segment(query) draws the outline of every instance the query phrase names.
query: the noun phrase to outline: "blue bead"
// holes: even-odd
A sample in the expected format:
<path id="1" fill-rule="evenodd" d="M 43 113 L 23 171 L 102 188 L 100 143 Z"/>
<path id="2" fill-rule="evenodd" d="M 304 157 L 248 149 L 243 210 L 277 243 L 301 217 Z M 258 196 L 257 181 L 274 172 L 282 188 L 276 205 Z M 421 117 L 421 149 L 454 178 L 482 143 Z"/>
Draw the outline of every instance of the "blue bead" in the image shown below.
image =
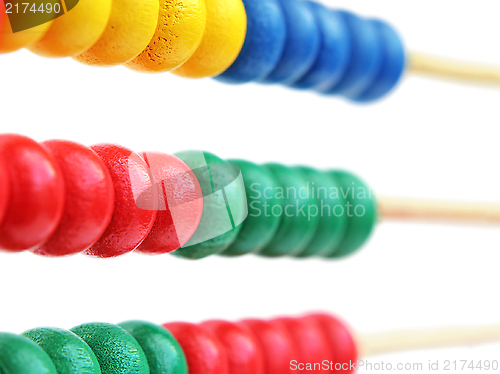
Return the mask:
<path id="1" fill-rule="evenodd" d="M 361 19 L 354 15 L 344 11 L 338 12 L 343 18 L 349 30 L 351 43 L 351 57 L 348 67 L 340 81 L 329 88 L 320 90 L 328 94 L 338 94 L 349 98 L 353 98 L 360 95 L 371 86 L 378 76 L 381 70 L 383 61 L 383 52 L 382 41 L 375 25 L 370 21 Z"/>
<path id="2" fill-rule="evenodd" d="M 376 79 L 364 92 L 353 99 L 358 102 L 367 102 L 376 100 L 386 95 L 395 87 L 402 77 L 406 64 L 406 59 L 404 46 L 397 32 L 391 26 L 381 21 L 375 20 L 371 21 L 376 28 L 382 41 L 383 53 L 383 64 L 382 69 Z"/>
<path id="3" fill-rule="evenodd" d="M 292 87 L 302 89 L 316 88 L 325 86 L 330 86 L 338 81 L 342 76 L 349 62 L 350 54 L 350 42 L 349 33 L 344 21 L 338 12 L 333 12 L 316 3 L 306 2 L 313 12 L 318 26 L 320 30 L 321 41 L 320 42 L 320 50 L 317 58 L 310 70 L 298 80 L 290 85 Z"/>
<path id="4" fill-rule="evenodd" d="M 284 13 L 287 31 L 285 44 L 283 53 L 278 64 L 271 73 L 262 81 L 266 83 L 282 83 L 293 82 L 300 78 L 309 70 L 316 59 L 319 52 L 320 42 L 320 32 L 311 9 L 304 2 L 297 0 L 280 0 L 281 5 Z"/>
<path id="5" fill-rule="evenodd" d="M 232 65 L 224 72 L 214 79 L 228 83 L 244 83 L 263 79 L 271 73 L 278 63 L 282 54 L 284 48 L 286 36 L 286 28 L 284 15 L 278 0 L 243 0 L 247 16 L 247 32 L 244 44 L 239 55 Z"/>

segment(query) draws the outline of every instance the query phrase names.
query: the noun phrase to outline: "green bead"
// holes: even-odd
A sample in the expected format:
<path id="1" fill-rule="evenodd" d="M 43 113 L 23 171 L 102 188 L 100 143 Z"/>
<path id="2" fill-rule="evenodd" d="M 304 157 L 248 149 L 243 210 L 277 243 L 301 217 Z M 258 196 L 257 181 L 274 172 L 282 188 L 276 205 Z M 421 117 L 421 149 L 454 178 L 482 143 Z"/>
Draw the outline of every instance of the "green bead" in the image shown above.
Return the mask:
<path id="1" fill-rule="evenodd" d="M 5 374 L 58 374 L 55 367 L 47 353 L 38 345 L 29 339 L 23 336 L 6 333 L 0 333 L 0 373 Z"/>
<path id="2" fill-rule="evenodd" d="M 149 369 L 146 357 L 139 344 L 134 338 L 123 329 L 115 325 L 107 323 L 88 323 L 75 327 L 70 330 L 82 338 L 87 343 L 94 353 L 99 363 L 102 374 L 149 374 Z"/>
<path id="3" fill-rule="evenodd" d="M 277 182 L 271 173 L 263 167 L 247 161 L 237 160 L 229 160 L 228 162 L 239 167 L 242 173 L 248 206 L 248 215 L 243 224 L 238 236 L 231 246 L 220 254 L 226 256 L 234 256 L 243 255 L 250 252 L 256 252 L 262 249 L 270 242 L 277 231 L 281 220 L 281 216 L 269 214 L 265 214 L 265 209 L 269 210 L 276 205 L 280 205 L 280 201 L 274 197 L 278 185 Z"/>
<path id="4" fill-rule="evenodd" d="M 338 180 L 340 187 L 340 194 L 346 199 L 346 204 L 344 213 L 348 219 L 348 225 L 344 237 L 338 247 L 329 257 L 335 258 L 342 257 L 352 254 L 366 242 L 373 230 L 377 221 L 377 203 L 372 191 L 364 182 L 354 175 L 350 173 L 342 171 L 333 171 L 329 173 Z"/>
<path id="5" fill-rule="evenodd" d="M 281 222 L 278 230 L 272 241 L 258 254 L 269 257 L 276 257 L 286 255 L 296 255 L 302 252 L 311 241 L 319 223 L 319 216 L 313 217 L 309 215 L 310 209 L 315 203 L 311 196 L 307 181 L 301 174 L 291 168 L 276 164 L 268 164 L 263 166 L 271 172 L 278 182 L 278 187 L 275 193 L 275 198 L 280 201 L 280 209 L 270 213 L 281 215 Z"/>
<path id="6" fill-rule="evenodd" d="M 25 332 L 22 334 L 36 343 L 46 352 L 54 364 L 58 374 L 101 374 L 100 367 L 96 357 L 90 347 L 79 337 L 75 334 L 66 330 L 55 328 L 37 328 Z"/>
<path id="7" fill-rule="evenodd" d="M 198 179 L 203 193 L 203 214 L 196 232 L 184 246 L 172 254 L 191 259 L 199 259 L 213 254 L 222 252 L 232 244 L 236 238 L 247 213 L 247 205 L 243 182 L 238 169 L 211 153 L 195 151 L 189 151 L 175 154 L 191 168 Z"/>
<path id="8" fill-rule="evenodd" d="M 146 322 L 136 321 L 127 321 L 118 325 L 135 338 L 143 350 L 147 358 L 151 374 L 188 374 L 187 363 L 183 352 L 180 346 L 174 337 L 163 327 Z"/>
<path id="9" fill-rule="evenodd" d="M 303 258 L 317 255 L 322 256 L 332 253 L 342 241 L 347 228 L 348 220 L 346 216 L 341 213 L 345 206 L 345 200 L 338 193 L 338 181 L 332 176 L 308 167 L 298 167 L 293 169 L 302 174 L 309 184 L 314 203 L 315 209 L 310 209 L 315 211 L 319 217 L 319 223 L 313 238 L 305 250 L 296 256 Z"/>

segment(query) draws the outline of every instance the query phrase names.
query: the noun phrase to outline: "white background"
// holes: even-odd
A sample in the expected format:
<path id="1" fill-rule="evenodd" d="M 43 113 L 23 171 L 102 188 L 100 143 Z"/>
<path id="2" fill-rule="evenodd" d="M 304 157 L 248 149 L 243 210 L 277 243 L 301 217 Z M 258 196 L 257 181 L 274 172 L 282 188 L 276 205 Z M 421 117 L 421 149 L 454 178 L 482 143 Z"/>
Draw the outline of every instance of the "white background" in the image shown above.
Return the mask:
<path id="1" fill-rule="evenodd" d="M 341 100 L 274 86 L 249 85 L 230 86 L 210 80 L 192 81 L 169 75 L 144 75 L 121 68 L 104 69 L 85 67 L 70 59 L 50 60 L 22 51 L 0 57 L 0 132 L 21 133 L 39 141 L 56 138 L 72 140 L 88 145 L 105 142 L 119 143 L 136 151 L 154 150 L 169 153 L 191 149 L 209 150 L 224 158 L 245 158 L 255 162 L 277 161 L 288 165 L 304 164 L 321 168 L 345 168 L 361 175 L 379 195 L 444 199 L 451 200 L 500 202 L 499 156 L 500 90 L 461 85 L 408 76 L 388 99 L 373 105 L 360 106 Z M 355 256 L 336 263 L 322 260 L 265 259 L 250 255 L 236 259 L 214 257 L 194 262 L 165 255 L 155 257 L 133 254 L 110 260 L 99 260 L 80 255 L 61 259 L 43 258 L 29 254 L 0 254 L 0 330 L 18 333 L 37 326 L 56 326 L 67 328 L 89 321 L 119 322 L 129 319 L 143 319 L 158 323 L 176 320 L 199 321 L 211 318 L 230 319 L 292 315 L 321 310 L 339 314 L 361 333 L 397 329 L 452 325 L 499 323 L 500 235 L 498 228 L 396 223 L 381 223 L 367 246 Z M 401 33 L 408 48 L 446 56 L 500 64 L 500 2 L 493 0 L 472 1 L 328 0 L 328 5 L 391 21 Z M 373 358 L 371 362 L 424 362 L 439 359 L 500 359 L 500 344 L 479 347 L 424 351 Z"/>

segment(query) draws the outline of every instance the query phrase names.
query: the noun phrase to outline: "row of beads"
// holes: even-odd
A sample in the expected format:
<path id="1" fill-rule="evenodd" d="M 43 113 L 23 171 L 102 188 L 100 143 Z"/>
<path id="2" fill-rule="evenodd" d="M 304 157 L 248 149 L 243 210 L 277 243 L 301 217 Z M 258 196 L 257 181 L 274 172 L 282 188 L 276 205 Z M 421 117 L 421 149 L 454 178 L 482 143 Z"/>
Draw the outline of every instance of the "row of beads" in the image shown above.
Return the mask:
<path id="1" fill-rule="evenodd" d="M 31 139 L 17 135 L 0 135 L 0 248 L 13 252 L 31 250 L 40 255 L 61 256 L 82 252 L 99 257 L 119 256 L 135 249 L 144 253 L 170 253 L 194 260 L 214 254 L 229 256 L 243 255 L 251 252 L 270 257 L 289 255 L 300 257 L 320 256 L 328 258 L 345 256 L 355 251 L 367 240 L 376 222 L 376 203 L 370 189 L 354 175 L 341 171 L 322 172 L 306 167 L 288 167 L 277 164 L 258 165 L 242 160 L 224 161 L 211 153 L 191 151 L 171 155 L 151 152 L 138 154 L 118 145 L 104 144 L 89 148 L 73 142 L 54 140 L 39 144 Z"/>
<path id="2" fill-rule="evenodd" d="M 82 63 L 98 66 L 110 66 L 123 65 L 136 71 L 149 72 L 172 72 L 177 75 L 190 78 L 216 77 L 221 81 L 232 83 L 260 82 L 265 83 L 279 83 L 299 89 L 310 89 L 330 95 L 341 95 L 355 101 L 363 102 L 375 100 L 387 94 L 401 78 L 405 65 L 405 51 L 400 38 L 391 26 L 379 20 L 365 20 L 345 11 L 332 11 L 316 3 L 298 0 L 191 0 L 180 2 L 169 0 L 94 0 L 81 2 L 66 14 L 30 30 L 12 33 L 4 14 L 3 39 L 0 52 L 8 52 L 24 47 L 39 55 L 47 57 L 72 57 Z"/>
<path id="3" fill-rule="evenodd" d="M 0 367 L 4 373 L 13 374 L 178 374 L 286 374 L 299 365 L 309 365 L 316 371 L 343 371 L 350 373 L 351 364 L 357 361 L 357 348 L 351 332 L 339 319 L 327 315 L 317 314 L 299 318 L 281 318 L 268 321 L 252 319 L 235 323 L 217 320 L 196 324 L 179 322 L 166 324 L 162 327 L 146 322 L 132 321 L 114 325 L 106 323 L 88 323 L 73 328 L 69 331 L 56 328 L 39 328 L 30 330 L 20 335 L 0 333 Z"/>

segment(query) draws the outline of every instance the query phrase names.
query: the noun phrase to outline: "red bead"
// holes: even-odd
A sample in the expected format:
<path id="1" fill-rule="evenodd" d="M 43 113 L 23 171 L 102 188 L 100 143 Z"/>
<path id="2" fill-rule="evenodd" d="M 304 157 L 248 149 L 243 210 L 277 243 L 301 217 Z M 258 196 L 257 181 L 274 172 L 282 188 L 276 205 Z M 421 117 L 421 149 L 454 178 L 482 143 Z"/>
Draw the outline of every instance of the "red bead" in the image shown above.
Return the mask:
<path id="1" fill-rule="evenodd" d="M 156 216 L 157 200 L 149 170 L 144 160 L 137 154 L 123 147 L 107 144 L 90 147 L 99 156 L 110 173 L 114 188 L 114 207 L 111 221 L 101 238 L 84 253 L 99 257 L 113 257 L 125 254 L 137 248 L 150 232 Z"/>
<path id="2" fill-rule="evenodd" d="M 264 357 L 265 371 L 266 374 L 290 374 L 291 360 L 297 360 L 299 356 L 297 348 L 292 337 L 285 328 L 276 324 L 267 321 L 253 320 L 244 320 L 241 323 L 252 331 L 260 345 Z"/>
<path id="3" fill-rule="evenodd" d="M 331 316 L 323 314 L 318 314 L 305 317 L 305 319 L 317 324 L 318 328 L 322 331 L 328 342 L 330 349 L 330 355 L 337 365 L 336 369 L 345 373 L 351 373 L 350 365 L 356 363 L 358 356 L 356 343 L 350 330 L 343 322 Z"/>
<path id="4" fill-rule="evenodd" d="M 10 180 L 10 196 L 6 214 L 0 228 L 0 248 L 12 251 L 20 251 L 33 248 L 42 244 L 54 233 L 60 221 L 64 207 L 65 189 L 62 174 L 57 164 L 53 158 L 41 145 L 26 137 L 17 135 L 0 135 L 0 156 L 4 160 Z"/>
<path id="5" fill-rule="evenodd" d="M 188 366 L 188 370 L 190 374 L 229 374 L 228 358 L 222 344 L 214 334 L 194 324 L 178 322 L 165 324 L 164 326 L 175 338 L 183 349 Z"/>
<path id="6" fill-rule="evenodd" d="M 318 372 L 323 370 L 322 364 L 324 360 L 331 360 L 328 340 L 318 328 L 317 323 L 308 319 L 300 318 L 281 318 L 272 321 L 272 323 L 283 326 L 289 333 L 292 337 L 296 345 L 298 352 L 298 357 L 295 358 L 297 364 L 301 363 L 305 365 L 310 364 L 313 372 L 314 371 Z"/>
<path id="7" fill-rule="evenodd" d="M 6 213 L 10 196 L 10 182 L 7 168 L 3 160 L 0 157 L 0 226 Z"/>
<path id="8" fill-rule="evenodd" d="M 34 251 L 37 254 L 55 256 L 62 256 L 80 252 L 88 248 L 99 239 L 110 222 L 113 211 L 114 197 L 113 184 L 108 171 L 98 156 L 90 149 L 82 145 L 67 141 L 53 140 L 41 143 L 52 155 L 59 164 L 64 179 L 66 191 L 66 202 L 62 219 L 56 231 L 44 245 Z"/>
<path id="9" fill-rule="evenodd" d="M 242 324 L 238 325 L 233 323 L 221 321 L 209 321 L 201 324 L 201 327 L 212 332 L 217 337 L 224 347 L 228 358 L 230 374 L 264 374 L 264 358 L 258 342 L 252 332 Z"/>
<path id="10" fill-rule="evenodd" d="M 141 154 L 149 167 L 158 196 L 158 211 L 154 225 L 149 235 L 137 249 L 145 253 L 167 253 L 177 250 L 189 240 L 196 230 L 201 219 L 203 208 L 203 198 L 199 182 L 189 167 L 176 156 L 150 152 Z"/>

